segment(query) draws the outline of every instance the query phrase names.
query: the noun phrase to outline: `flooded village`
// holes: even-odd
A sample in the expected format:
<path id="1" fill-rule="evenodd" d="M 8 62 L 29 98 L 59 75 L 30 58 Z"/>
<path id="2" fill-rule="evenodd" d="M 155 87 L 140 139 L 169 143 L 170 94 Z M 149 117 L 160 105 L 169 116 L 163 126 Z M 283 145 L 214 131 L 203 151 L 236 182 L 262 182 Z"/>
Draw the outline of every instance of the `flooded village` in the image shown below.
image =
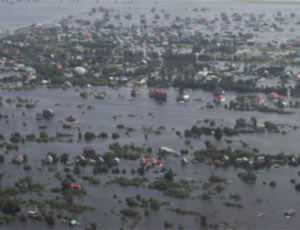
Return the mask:
<path id="1" fill-rule="evenodd" d="M 18 26 L 0 24 L 0 123 L 1 127 L 0 140 L 0 226 L 7 229 L 229 229 L 299 229 L 300 161 L 298 140 L 300 121 L 300 14 L 298 2 L 263 1 L 181 1 L 75 1 L 71 0 L 53 1 L 4 1 L 0 3 L 0 12 L 34 9 L 39 13 L 33 13 L 32 22 Z M 44 11 L 43 21 L 35 18 Z M 56 10 L 56 17 L 46 12 Z"/>

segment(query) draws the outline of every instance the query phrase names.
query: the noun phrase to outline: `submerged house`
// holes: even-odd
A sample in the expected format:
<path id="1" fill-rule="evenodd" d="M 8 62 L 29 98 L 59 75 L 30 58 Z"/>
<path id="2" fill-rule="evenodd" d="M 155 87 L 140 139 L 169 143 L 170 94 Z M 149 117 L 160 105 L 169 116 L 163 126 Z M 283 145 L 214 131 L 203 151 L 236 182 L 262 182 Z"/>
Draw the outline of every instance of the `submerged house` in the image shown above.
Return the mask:
<path id="1" fill-rule="evenodd" d="M 75 189 L 79 189 L 80 190 L 81 189 L 81 185 L 77 184 L 70 184 L 70 188 Z"/>
<path id="2" fill-rule="evenodd" d="M 244 128 L 248 126 L 248 122 L 247 119 L 243 118 L 240 118 L 236 120 L 235 128 Z"/>
<path id="3" fill-rule="evenodd" d="M 255 106 L 260 106 L 264 105 L 265 101 L 265 99 L 266 98 L 262 97 L 257 96 L 257 97 L 252 98 L 251 103 L 252 106 L 257 107 Z"/>
<path id="4" fill-rule="evenodd" d="M 270 100 L 278 100 L 279 98 L 279 94 L 275 92 L 273 92 L 271 93 L 266 97 Z"/>
<path id="5" fill-rule="evenodd" d="M 85 147 L 83 150 L 83 156 L 86 158 L 95 158 L 96 156 L 96 149 L 92 147 Z"/>
<path id="6" fill-rule="evenodd" d="M 167 93 L 165 91 L 157 89 L 151 89 L 149 92 L 149 97 L 159 101 L 166 101 L 167 99 Z"/>
<path id="7" fill-rule="evenodd" d="M 12 162 L 18 164 L 20 164 L 24 162 L 24 157 L 20 154 L 19 154 L 13 158 Z"/>
<path id="8" fill-rule="evenodd" d="M 177 150 L 174 150 L 170 148 L 163 146 L 159 148 L 159 154 L 163 154 L 161 155 L 168 154 L 173 154 L 175 156 L 181 156 L 181 153 L 176 151 Z"/>
<path id="9" fill-rule="evenodd" d="M 76 122 L 76 120 L 75 116 L 71 115 L 70 116 L 66 118 L 66 121 L 72 122 Z"/>
<path id="10" fill-rule="evenodd" d="M 154 158 L 148 158 L 144 157 L 140 160 L 140 164 L 143 165 L 152 164 L 150 165 L 160 164 L 162 163 L 161 160 L 157 160 Z"/>
<path id="11" fill-rule="evenodd" d="M 256 162 L 261 164 L 265 163 L 265 156 L 257 156 L 256 161 Z"/>
<path id="12" fill-rule="evenodd" d="M 51 109 L 46 109 L 48 110 L 43 110 L 43 116 L 45 119 L 49 119 L 54 117 L 54 111 Z"/>
<path id="13" fill-rule="evenodd" d="M 220 95 L 216 96 L 214 101 L 217 103 L 223 103 L 227 100 L 226 99 L 225 95 Z"/>

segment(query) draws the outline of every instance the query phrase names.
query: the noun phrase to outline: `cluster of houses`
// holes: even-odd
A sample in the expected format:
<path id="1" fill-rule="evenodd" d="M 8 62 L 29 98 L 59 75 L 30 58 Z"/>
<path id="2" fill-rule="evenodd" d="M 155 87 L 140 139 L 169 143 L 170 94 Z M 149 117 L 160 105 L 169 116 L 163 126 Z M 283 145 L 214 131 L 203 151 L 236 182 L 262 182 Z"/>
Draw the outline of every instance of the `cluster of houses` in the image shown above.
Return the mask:
<path id="1" fill-rule="evenodd" d="M 298 102 L 289 100 L 288 97 L 282 96 L 275 92 L 273 92 L 265 96 L 243 96 L 235 97 L 237 98 L 229 103 L 229 104 L 231 108 L 239 110 L 240 108 L 244 109 L 246 108 L 255 110 L 266 106 L 273 107 L 281 109 L 288 107 L 294 107 L 292 108 L 298 107 Z"/>
<path id="2" fill-rule="evenodd" d="M 297 155 L 292 155 L 280 157 L 269 155 L 258 154 L 250 157 L 248 156 L 243 156 L 232 159 L 227 155 L 223 155 L 222 159 L 217 159 L 207 158 L 205 161 L 206 164 L 213 164 L 219 166 L 225 166 L 233 165 L 237 167 L 243 167 L 247 168 L 252 167 L 257 167 L 261 168 L 273 166 L 277 168 L 281 165 L 285 165 L 287 164 L 295 166 L 299 164 L 299 159 L 295 156 Z"/>
<path id="3" fill-rule="evenodd" d="M 125 83 L 132 80 L 139 84 L 146 84 L 148 78 L 162 79 L 160 71 L 165 68 L 166 63 L 165 52 L 169 52 L 181 54 L 193 54 L 199 64 L 203 63 L 202 58 L 213 53 L 209 51 L 225 47 L 234 47 L 233 40 L 236 44 L 245 46 L 254 45 L 265 47 L 273 44 L 281 44 L 266 39 L 256 40 L 258 35 L 263 36 L 265 32 L 268 39 L 268 31 L 282 29 L 283 22 L 297 25 L 298 15 L 283 15 L 279 17 L 272 15 L 235 12 L 231 15 L 223 12 L 217 16 L 206 10 L 201 12 L 201 16 L 197 15 L 185 17 L 175 16 L 165 12 L 161 16 L 154 11 L 149 14 L 140 14 L 140 20 L 144 23 L 137 25 L 133 22 L 128 27 L 119 22 L 123 16 L 108 8 L 98 7 L 90 12 L 91 16 L 96 16 L 98 20 L 92 21 L 93 17 L 89 20 L 78 19 L 72 16 L 61 19 L 57 24 L 37 24 L 19 31 L 23 36 L 22 41 L 5 39 L 3 40 L 0 51 L 0 58 L 7 68 L 11 68 L 28 80 L 34 80 L 39 79 L 41 83 L 51 83 L 50 76 L 44 76 L 33 67 L 18 63 L 19 57 L 24 57 L 25 51 L 35 43 L 48 42 L 52 41 L 59 45 L 67 41 L 74 45 L 72 52 L 56 53 L 50 49 L 46 49 L 35 56 L 35 62 L 49 66 L 56 72 L 62 73 L 65 78 L 77 78 L 92 77 L 96 79 L 104 79 L 113 85 L 119 83 Z M 204 77 L 207 81 L 220 78 L 217 70 L 222 70 L 221 75 L 229 74 L 242 68 L 238 63 L 228 62 L 223 66 L 217 64 L 212 60 L 203 61 L 210 65 L 214 71 L 205 70 L 194 73 L 192 65 L 188 67 L 189 72 L 188 76 L 196 80 Z M 192 40 L 205 34 L 205 38 L 212 43 L 208 46 L 194 51 L 192 46 L 180 46 L 181 43 L 193 44 Z M 96 47 L 84 47 L 83 43 L 94 43 L 98 41 L 104 42 L 110 50 L 105 51 Z M 219 94 L 214 96 L 217 102 L 223 103 L 226 99 L 224 94 Z M 300 41 L 290 39 L 285 43 L 289 46 L 297 46 Z M 140 70 L 148 66 L 154 67 L 148 74 Z M 172 76 L 173 80 L 177 75 L 183 75 L 175 67 Z M 152 17 L 155 23 L 147 23 L 147 18 Z M 157 97 L 165 100 L 166 96 L 156 93 Z M 131 21 L 130 13 L 124 16 L 127 21 Z M 162 20 L 169 23 L 159 24 Z M 134 74 L 134 79 L 127 77 Z M 115 71 L 107 71 L 110 67 Z M 215 60 L 219 59 L 213 54 Z M 88 52 L 89 58 L 85 56 Z M 270 20 L 274 22 L 270 24 Z"/>

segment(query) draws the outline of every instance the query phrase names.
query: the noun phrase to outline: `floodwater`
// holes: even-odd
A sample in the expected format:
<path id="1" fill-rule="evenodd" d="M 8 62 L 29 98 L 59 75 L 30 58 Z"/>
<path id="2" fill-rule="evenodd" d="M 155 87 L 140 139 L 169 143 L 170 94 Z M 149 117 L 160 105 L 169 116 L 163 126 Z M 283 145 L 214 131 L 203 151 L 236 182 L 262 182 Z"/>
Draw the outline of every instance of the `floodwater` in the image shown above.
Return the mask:
<path id="1" fill-rule="evenodd" d="M 291 115 L 266 114 L 262 113 L 230 111 L 221 106 L 211 109 L 204 108 L 207 102 L 213 99 L 211 94 L 200 90 L 186 90 L 191 98 L 203 97 L 204 101 L 200 102 L 192 100 L 183 105 L 174 101 L 178 93 L 174 88 L 167 90 L 169 100 L 161 105 L 148 97 L 146 88 L 140 88 L 141 96 L 134 98 L 130 97 L 130 87 L 124 87 L 117 90 L 104 87 L 85 89 L 50 89 L 39 87 L 30 91 L 13 91 L 1 90 L 0 95 L 3 99 L 20 97 L 39 101 L 36 107 L 31 109 L 21 108 L 5 103 L 1 110 L 1 114 L 7 114 L 9 118 L 0 120 L 2 133 L 7 137 L 12 133 L 17 131 L 24 135 L 39 132 L 38 126 L 47 126 L 47 133 L 53 137 L 58 132 L 75 134 L 72 143 L 65 142 L 45 143 L 41 144 L 28 142 L 21 144 L 19 150 L 6 155 L 6 163 L 1 165 L 1 172 L 6 172 L 1 184 L 12 185 L 19 178 L 30 175 L 37 181 L 46 184 L 48 189 L 60 185 L 54 177 L 55 170 L 63 171 L 63 165 L 42 167 L 38 175 L 10 163 L 10 159 L 17 153 L 27 154 L 32 168 L 40 167 L 40 161 L 50 152 L 62 153 L 66 152 L 73 156 L 80 155 L 85 146 L 94 146 L 98 153 L 104 153 L 110 144 L 114 142 L 111 138 L 104 140 L 99 139 L 89 142 L 77 142 L 78 128 L 83 132 L 92 131 L 98 134 L 104 131 L 109 133 L 120 132 L 122 136 L 117 140 L 121 144 L 133 143 L 138 146 L 152 147 L 155 151 L 162 145 L 178 150 L 189 149 L 188 161 L 193 158 L 193 151 L 204 147 L 204 143 L 207 139 L 220 148 L 230 146 L 223 140 L 217 141 L 212 137 L 203 136 L 199 139 L 192 139 L 190 147 L 186 145 L 184 139 L 177 136 L 174 131 L 184 132 L 198 121 L 208 118 L 215 120 L 217 125 L 233 127 L 236 119 L 256 117 L 259 123 L 267 121 L 295 126 L 300 126 L 299 111 L 294 109 L 295 114 Z M 177 178 L 192 178 L 201 188 L 201 183 L 207 181 L 212 172 L 223 176 L 230 182 L 220 195 L 215 195 L 212 201 L 203 201 L 197 198 L 204 190 L 197 190 L 191 194 L 195 199 L 179 199 L 163 196 L 161 192 L 144 188 L 125 188 L 112 184 L 104 185 L 113 175 L 99 175 L 102 184 L 96 186 L 90 185 L 86 182 L 81 183 L 88 189 L 89 196 L 83 199 L 82 203 L 96 207 L 96 212 L 87 212 L 80 216 L 79 221 L 83 224 L 88 221 L 95 221 L 100 229 L 119 229 L 121 225 L 121 217 L 114 214 L 126 206 L 125 198 L 139 194 L 143 197 L 154 197 L 171 202 L 170 208 L 181 208 L 199 211 L 208 216 L 208 222 L 220 223 L 221 229 L 226 227 L 221 223 L 227 222 L 238 229 L 297 229 L 300 224 L 299 214 L 289 219 L 285 218 L 283 214 L 287 209 L 299 209 L 299 195 L 289 180 L 297 177 L 298 168 L 286 166 L 264 170 L 253 186 L 245 184 L 236 176 L 241 169 L 230 168 L 226 169 L 216 168 L 203 164 L 189 164 L 183 168 L 180 164 L 180 159 L 169 156 L 164 164 L 177 172 Z M 32 3 L 8 3 L 0 2 L 0 31 L 11 30 L 35 23 L 49 23 L 71 14 L 82 16 L 93 7 L 105 6 L 119 10 L 123 16 L 129 12 L 135 14 L 132 21 L 137 21 L 143 12 L 149 12 L 154 5 L 159 10 L 163 9 L 175 16 L 188 16 L 200 14 L 191 10 L 196 7 L 200 8 L 205 7 L 211 10 L 204 13 L 204 15 L 217 16 L 221 12 L 266 13 L 270 16 L 280 10 L 286 14 L 299 11 L 299 4 L 249 4 L 230 1 L 202 1 L 172 2 L 164 1 L 159 3 L 147 2 L 135 2 L 130 4 L 123 1 L 109 2 L 54 0 Z M 259 148 L 261 153 L 276 154 L 282 151 L 299 156 L 299 131 L 286 127 L 287 134 L 245 134 L 230 138 L 232 148 L 242 148 L 240 140 L 247 142 L 251 148 Z M 167 210 L 168 206 L 164 206 L 158 211 L 153 211 L 152 215 L 142 220 L 136 227 L 142 229 L 161 229 L 165 220 L 173 222 L 176 229 L 179 223 L 187 229 L 198 229 L 200 225 L 192 216 L 179 216 Z M 238 192 L 243 196 L 240 203 L 244 204 L 244 209 L 228 208 L 221 204 L 228 199 L 228 194 Z M 15 222 L 4 226 L 10 229 L 46 229 L 46 224 L 28 221 L 26 224 Z M 49 121 L 35 119 L 35 114 L 47 108 L 54 108 L 55 118 Z M 72 130 L 63 129 L 64 119 L 70 115 L 75 115 L 81 123 L 72 125 Z M 149 134 L 146 141 L 142 128 L 165 126 L 161 134 Z M 120 169 L 138 168 L 138 162 L 121 160 Z M 115 127 L 119 124 L 136 129 L 129 137 Z M 108 93 L 104 100 L 94 99 L 95 91 Z M 80 98 L 79 93 L 85 90 L 93 94 L 87 99 Z M 273 180 L 277 181 L 277 186 L 273 188 L 268 185 L 263 185 L 264 181 L 268 183 Z M 92 173 L 92 167 L 86 167 L 81 173 L 88 175 Z M 227 100 L 233 99 L 236 95 L 226 92 Z M 57 222 L 55 228 L 60 229 L 69 228 Z M 156 174 L 150 172 L 146 174 L 152 181 Z M 266 217 L 258 218 L 256 214 L 263 211 Z M 78 108 L 79 104 L 85 104 L 84 108 Z M 86 109 L 87 105 L 95 106 L 91 109 Z M 114 199 L 112 194 L 118 194 L 118 198 Z M 55 195 L 47 194 L 47 199 Z M 258 197 L 263 201 L 258 203 Z M 128 114 L 135 114 L 134 118 Z M 126 227 L 130 228 L 129 222 Z"/>
<path id="2" fill-rule="evenodd" d="M 80 155 L 84 146 L 94 146 L 98 153 L 104 153 L 107 149 L 108 145 L 114 142 L 110 137 L 106 140 L 96 139 L 90 142 L 77 142 L 78 128 L 83 132 L 92 131 L 98 134 L 103 131 L 109 134 L 116 132 L 121 134 L 118 143 L 127 144 L 133 143 L 138 146 L 151 146 L 154 150 L 163 145 L 179 150 L 188 149 L 190 153 L 187 157 L 190 161 L 193 157 L 193 149 L 184 144 L 184 138 L 179 138 L 172 129 L 182 132 L 196 123 L 196 121 L 208 118 L 215 120 L 217 124 L 223 124 L 230 127 L 234 126 L 235 118 L 256 116 L 259 122 L 269 121 L 300 126 L 299 114 L 289 115 L 282 115 L 231 111 L 225 110 L 222 106 L 211 109 L 201 109 L 207 102 L 212 100 L 211 94 L 200 90 L 195 91 L 189 90 L 185 91 L 193 98 L 202 97 L 206 100 L 199 102 L 191 100 L 183 106 L 175 101 L 178 92 L 173 89 L 168 90 L 168 101 L 160 105 L 153 100 L 148 98 L 148 89 L 140 88 L 141 95 L 135 98 L 130 98 L 130 87 L 124 87 L 117 90 L 104 87 L 85 89 L 48 89 L 43 86 L 34 90 L 26 91 L 1 91 L 2 100 L 19 97 L 29 99 L 38 100 L 36 107 L 31 109 L 21 108 L 5 103 L 0 113 L 9 115 L 8 124 L 4 119 L 0 120 L 2 129 L 8 138 L 12 132 L 18 131 L 23 135 L 32 133 L 39 134 L 39 126 L 46 125 L 49 136 L 56 136 L 56 132 L 70 133 L 74 134 L 73 143 L 59 142 L 42 144 L 27 142 L 20 145 L 20 149 L 16 153 L 27 154 L 33 168 L 39 167 L 41 159 L 45 158 L 49 151 L 61 154 L 66 152 L 73 156 Z M 114 184 L 105 186 L 105 182 L 112 178 L 111 174 L 98 176 L 101 180 L 101 185 L 93 186 L 83 181 L 83 185 L 88 189 L 89 196 L 85 198 L 83 203 L 91 205 L 96 208 L 96 212 L 88 212 L 80 216 L 81 223 L 85 223 L 84 215 L 87 219 L 95 221 L 100 228 L 111 229 L 118 229 L 121 223 L 120 217 L 110 213 L 112 208 L 117 214 L 121 208 L 126 206 L 125 197 L 140 194 L 144 197 L 154 197 L 171 202 L 170 207 L 166 206 L 141 221 L 136 227 L 151 229 L 162 228 L 165 220 L 172 221 L 175 225 L 182 224 L 187 229 L 197 229 L 200 223 L 194 221 L 194 217 L 188 216 L 179 216 L 164 209 L 180 207 L 191 210 L 196 210 L 208 216 L 208 221 L 217 222 L 221 225 L 225 221 L 239 229 L 295 229 L 300 223 L 296 213 L 294 218 L 286 219 L 283 214 L 288 208 L 298 208 L 298 195 L 293 185 L 288 181 L 292 178 L 297 178 L 297 168 L 287 166 L 265 170 L 254 185 L 248 185 L 242 182 L 236 174 L 243 170 L 231 168 L 225 169 L 212 167 L 204 164 L 192 164 L 182 167 L 179 159 L 169 155 L 164 165 L 175 170 L 178 178 L 193 178 L 201 188 L 201 183 L 207 181 L 212 172 L 226 178 L 229 182 L 224 192 L 215 196 L 212 201 L 203 201 L 196 197 L 202 194 L 203 190 L 197 190 L 191 194 L 196 199 L 176 199 L 163 196 L 159 191 L 142 188 L 123 188 Z M 240 140 L 247 142 L 251 148 L 258 148 L 263 153 L 275 154 L 282 152 L 299 154 L 298 142 L 299 132 L 291 129 L 286 135 L 276 134 L 247 134 L 230 138 L 234 142 L 229 145 L 235 148 L 241 148 Z M 1 167 L 5 171 L 4 184 L 12 184 L 17 178 L 33 174 L 25 171 L 21 167 L 5 162 Z M 53 175 L 56 170 L 50 172 L 48 166 L 42 168 L 38 175 L 33 175 L 35 180 L 46 183 L 48 189 L 60 185 Z M 243 209 L 226 208 L 222 203 L 228 200 L 228 195 L 237 192 L 242 195 Z M 218 142 L 212 137 L 202 137 L 198 139 L 191 139 L 191 145 L 195 150 L 204 147 L 204 141 L 209 140 L 220 148 L 227 146 L 224 139 Z M 48 121 L 35 119 L 35 114 L 47 108 L 53 108 L 55 112 L 55 119 Z M 163 125 L 167 128 L 159 135 L 150 133 L 145 141 L 143 127 L 158 127 Z M 81 122 L 73 125 L 71 130 L 62 128 L 65 118 L 72 114 Z M 138 162 L 121 160 L 119 168 L 124 169 L 138 168 Z M 39 224 L 28 222 L 25 226 L 13 223 L 7 227 L 15 228 L 41 228 Z M 136 130 L 127 137 L 124 132 L 115 128 L 119 123 Z M 95 92 L 106 92 L 107 96 L 104 100 L 94 99 Z M 79 96 L 80 92 L 88 90 L 91 94 L 88 99 L 84 99 Z M 263 180 L 268 183 L 273 180 L 277 181 L 277 186 L 273 188 L 268 185 L 262 185 Z M 83 175 L 92 173 L 92 168 L 88 167 L 81 171 Z M 265 212 L 266 217 L 260 218 L 255 216 L 260 212 Z M 151 171 L 145 175 L 153 180 L 155 176 Z M 63 170 L 63 166 L 59 164 L 50 168 Z M 6 156 L 7 161 L 14 154 L 13 152 Z M 118 198 L 114 199 L 112 194 L 118 194 Z M 88 104 L 95 107 L 87 110 Z M 256 201 L 259 197 L 263 201 L 259 203 Z M 87 106 L 79 108 L 80 103 Z M 127 116 L 135 113 L 135 117 Z M 28 125 L 23 127 L 23 121 Z M 118 200 L 124 202 L 119 205 Z M 234 95 L 227 94 L 228 98 Z M 113 116 L 119 117 L 114 120 Z"/>

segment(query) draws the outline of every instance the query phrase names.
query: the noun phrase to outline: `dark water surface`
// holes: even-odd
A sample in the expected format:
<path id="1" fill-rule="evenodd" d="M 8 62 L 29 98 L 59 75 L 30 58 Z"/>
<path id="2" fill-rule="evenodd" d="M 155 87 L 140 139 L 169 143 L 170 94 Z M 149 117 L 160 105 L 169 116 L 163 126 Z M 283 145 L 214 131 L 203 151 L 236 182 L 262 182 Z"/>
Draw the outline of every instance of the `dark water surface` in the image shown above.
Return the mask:
<path id="1" fill-rule="evenodd" d="M 13 132 L 17 131 L 24 135 L 31 133 L 39 133 L 38 126 L 46 125 L 49 136 L 55 136 L 57 132 L 74 133 L 74 143 L 50 143 L 42 144 L 27 142 L 20 146 L 20 150 L 15 153 L 27 154 L 33 168 L 40 166 L 40 160 L 44 158 L 49 151 L 60 153 L 69 152 L 72 156 L 80 155 L 84 146 L 94 146 L 99 154 L 107 151 L 108 145 L 114 142 L 111 138 L 104 140 L 99 139 L 89 142 L 77 142 L 78 126 L 83 133 L 91 130 L 97 133 L 104 131 L 109 133 L 116 132 L 121 133 L 121 137 L 118 141 L 122 144 L 133 143 L 138 146 L 151 146 L 155 150 L 162 145 L 168 146 L 179 150 L 188 148 L 184 143 L 184 139 L 177 137 L 172 128 L 182 132 L 196 123 L 196 121 L 208 118 L 216 120 L 217 124 L 233 126 L 236 118 L 256 116 L 259 122 L 270 121 L 295 125 L 300 125 L 299 114 L 291 115 L 280 115 L 256 113 L 248 113 L 229 111 L 220 106 L 213 109 L 199 109 L 208 101 L 212 100 L 212 96 L 208 93 L 201 91 L 186 91 L 193 98 L 201 96 L 206 100 L 202 102 L 190 101 L 186 105 L 177 104 L 175 99 L 178 92 L 172 89 L 168 90 L 169 101 L 161 105 L 148 98 L 148 92 L 147 88 L 140 88 L 141 96 L 133 99 L 130 96 L 130 88 L 111 89 L 104 87 L 87 89 L 90 93 L 97 92 L 106 92 L 107 96 L 103 101 L 92 98 L 84 99 L 78 95 L 82 90 L 66 89 L 47 89 L 43 87 L 28 92 L 0 91 L 4 100 L 17 97 L 40 100 L 34 109 L 19 108 L 5 103 L 0 112 L 9 115 L 9 123 L 5 123 L 5 119 L 1 119 L 1 127 L 7 137 Z M 125 198 L 140 193 L 144 197 L 157 197 L 163 200 L 170 200 L 172 209 L 178 207 L 200 211 L 214 221 L 221 223 L 225 221 L 235 226 L 239 229 L 296 229 L 300 222 L 297 216 L 287 220 L 282 213 L 290 208 L 299 208 L 299 196 L 290 182 L 290 178 L 297 178 L 297 168 L 287 166 L 265 170 L 254 185 L 247 185 L 237 178 L 237 174 L 242 169 L 216 169 L 203 163 L 195 165 L 191 163 L 184 167 L 180 166 L 180 159 L 171 156 L 166 160 L 165 165 L 174 169 L 177 173 L 177 178 L 192 179 L 198 183 L 207 181 L 212 172 L 228 179 L 229 183 L 226 187 L 225 191 L 216 196 L 212 201 L 205 202 L 197 198 L 193 200 L 183 200 L 171 198 L 164 196 L 159 191 L 142 188 L 124 188 L 113 184 L 105 187 L 105 182 L 110 179 L 112 175 L 100 175 L 101 185 L 92 186 L 83 181 L 83 185 L 88 189 L 89 196 L 83 202 L 96 208 L 96 212 L 88 212 L 82 215 L 95 221 L 101 229 L 118 229 L 121 223 L 120 216 L 109 214 L 112 208 L 117 214 L 121 208 L 126 206 Z M 276 154 L 282 151 L 299 155 L 299 147 L 298 143 L 299 131 L 291 130 L 287 135 L 275 134 L 249 134 L 232 138 L 234 142 L 231 146 L 241 148 L 239 140 L 243 140 L 253 147 L 260 149 L 262 153 Z M 183 224 L 186 229 L 196 229 L 200 225 L 190 216 L 179 216 L 162 208 L 159 212 L 155 212 L 149 217 L 142 220 L 136 227 L 151 229 L 162 228 L 162 224 L 165 220 L 169 220 L 176 224 Z M 16 179 L 33 173 L 24 171 L 21 167 L 10 163 L 6 163 L 1 166 L 6 173 L 2 183 L 13 185 Z M 48 172 L 48 167 L 44 167 L 39 174 L 33 176 L 35 180 L 46 183 L 48 188 L 59 186 L 59 182 L 52 176 L 53 172 Z M 242 195 L 243 209 L 227 208 L 222 204 L 228 194 L 237 192 Z M 47 108 L 53 108 L 55 112 L 55 118 L 50 121 L 36 121 L 35 113 Z M 193 141 L 191 145 L 196 149 L 204 147 L 204 141 L 208 139 L 219 147 L 227 147 L 224 141 L 216 142 L 213 137 L 203 137 Z M 76 125 L 70 131 L 61 128 L 65 118 L 71 114 L 76 116 L 80 123 Z M 145 141 L 142 127 L 157 127 L 162 125 L 166 127 L 159 136 L 151 133 Z M 23 226 L 14 223 L 5 227 L 22 229 L 43 228 L 37 224 L 29 221 Z M 128 137 L 117 130 L 116 124 L 122 124 L 137 130 Z M 138 162 L 121 160 L 120 169 L 138 168 Z M 277 186 L 273 188 L 268 185 L 262 185 L 263 180 L 268 183 L 273 180 L 277 181 Z M 96 106 L 94 109 L 78 108 L 80 104 Z M 191 194 L 195 197 L 200 196 L 204 190 L 197 190 Z M 92 174 L 92 167 L 83 170 L 82 174 Z M 265 212 L 266 216 L 262 218 L 255 217 L 258 212 Z M 154 179 L 155 174 L 148 172 L 147 177 Z M 112 194 L 118 194 L 118 198 L 113 200 Z M 193 158 L 191 148 L 188 160 Z M 62 165 L 52 167 L 62 170 Z M 136 114 L 134 118 L 128 116 L 128 114 Z M 23 120 L 27 123 L 26 127 L 22 126 Z M 117 203 L 118 199 L 123 201 L 122 205 Z M 83 216 L 80 221 L 85 222 Z M 68 228 L 63 224 L 61 228 Z M 112 118 L 121 115 L 118 119 Z M 255 200 L 262 199 L 260 203 Z M 59 223 L 55 226 L 59 229 Z M 24 118 L 23 112 L 27 113 Z M 148 113 L 154 114 L 149 117 Z"/>
<path id="2" fill-rule="evenodd" d="M 130 88 L 125 87 L 115 90 L 104 87 L 84 89 L 92 93 L 105 91 L 108 96 L 103 100 L 94 99 L 92 94 L 87 100 L 78 96 L 82 89 L 50 89 L 41 87 L 31 91 L 11 91 L 1 90 L 0 95 L 3 99 L 21 97 L 40 101 L 34 109 L 18 108 L 5 102 L 0 113 L 9 115 L 8 124 L 5 119 L 0 120 L 0 126 L 3 134 L 7 137 L 18 130 L 22 135 L 39 132 L 38 126 L 47 125 L 47 133 L 51 136 L 55 136 L 57 132 L 66 132 L 74 134 L 73 143 L 58 142 L 42 144 L 27 142 L 20 145 L 20 149 L 6 156 L 7 161 L 1 167 L 1 171 L 5 172 L 2 183 L 6 185 L 13 185 L 16 180 L 27 175 L 33 176 L 35 180 L 46 184 L 48 189 L 60 185 L 46 166 L 38 173 L 26 172 L 22 168 L 9 162 L 14 153 L 27 154 L 33 169 L 40 166 L 40 161 L 50 152 L 62 153 L 67 152 L 73 156 L 81 154 L 84 146 L 94 146 L 98 153 L 104 153 L 110 144 L 114 142 L 111 138 L 104 140 L 97 139 L 91 142 L 77 142 L 78 127 L 81 131 L 108 132 L 121 132 L 121 137 L 118 141 L 122 144 L 133 143 L 138 146 L 149 146 L 156 150 L 163 145 L 179 150 L 189 149 L 188 161 L 193 158 L 193 150 L 186 146 L 184 138 L 179 138 L 172 129 L 182 132 L 196 123 L 196 121 L 208 118 L 215 120 L 217 124 L 233 127 L 236 119 L 243 117 L 249 119 L 255 115 L 259 123 L 267 121 L 295 126 L 300 126 L 300 119 L 298 110 L 292 115 L 284 115 L 229 111 L 220 106 L 213 109 L 204 108 L 207 101 L 212 101 L 212 94 L 202 91 L 187 91 L 191 98 L 203 97 L 206 101 L 200 102 L 191 100 L 185 105 L 178 104 L 175 100 L 178 92 L 173 89 L 168 90 L 168 101 L 160 105 L 147 97 L 147 88 L 140 88 L 141 96 L 133 99 L 130 96 Z M 171 202 L 172 209 L 178 207 L 199 211 L 208 216 L 208 221 L 217 222 L 224 227 L 223 222 L 227 222 L 239 229 L 299 229 L 300 221 L 297 214 L 289 220 L 283 216 L 284 211 L 291 208 L 298 209 L 300 202 L 299 196 L 289 180 L 297 177 L 298 168 L 286 166 L 264 170 L 254 185 L 246 185 L 236 176 L 241 169 L 228 168 L 228 169 L 215 168 L 204 164 L 189 164 L 185 167 L 180 166 L 180 159 L 170 156 L 164 164 L 177 171 L 177 178 L 193 178 L 201 188 L 201 182 L 207 181 L 212 172 L 225 177 L 230 182 L 223 193 L 216 195 L 212 201 L 205 202 L 197 198 L 204 191 L 198 190 L 191 195 L 196 199 L 183 200 L 166 197 L 160 192 L 143 188 L 124 188 L 113 184 L 105 187 L 105 182 L 112 178 L 112 175 L 100 175 L 101 184 L 93 187 L 83 180 L 82 184 L 88 189 L 89 196 L 80 202 L 96 207 L 96 211 L 83 214 L 79 220 L 83 225 L 88 220 L 94 220 L 101 229 L 120 229 L 121 217 L 111 214 L 111 210 L 118 214 L 120 209 L 127 206 L 125 200 L 129 196 L 135 196 L 138 192 L 144 197 L 155 197 Z M 147 14 L 154 5 L 159 10 L 164 9 L 174 17 L 179 15 L 185 17 L 199 14 L 210 17 L 219 16 L 220 12 L 265 13 L 270 17 L 279 10 L 287 14 L 291 12 L 299 12 L 299 4 L 249 4 L 230 1 L 161 2 L 156 4 L 152 2 L 137 2 L 130 4 L 122 1 L 112 2 L 77 1 L 41 1 L 37 3 L 19 3 L 11 4 L 0 2 L 0 31 L 11 30 L 35 23 L 51 23 L 60 18 L 71 14 L 89 17 L 85 14 L 90 8 L 102 6 L 114 8 L 123 15 L 129 12 L 134 13 L 132 22 L 122 22 L 130 24 L 138 21 L 141 13 Z M 299 156 L 299 131 L 287 128 L 287 134 L 246 134 L 233 137 L 232 148 L 241 148 L 240 140 L 247 142 L 251 148 L 259 148 L 261 153 L 276 154 L 282 151 Z M 161 229 L 165 220 L 173 221 L 175 228 L 180 223 L 187 229 L 198 229 L 200 225 L 192 216 L 180 216 L 164 209 L 169 207 L 165 206 L 140 222 L 136 227 L 140 229 Z M 27 221 L 24 225 L 16 222 L 0 227 L 2 229 L 46 229 L 45 223 Z M 244 209 L 226 208 L 223 203 L 228 194 L 237 192 L 243 196 L 240 203 L 244 204 Z M 228 146 L 224 140 L 218 142 L 212 137 L 202 137 L 191 142 L 194 149 L 204 148 L 204 140 L 209 140 L 220 148 L 224 148 Z M 50 121 L 36 121 L 35 114 L 47 108 L 54 108 L 55 118 Z M 158 127 L 163 125 L 167 128 L 160 135 L 150 134 L 147 141 L 144 137 L 143 127 Z M 65 118 L 71 114 L 76 116 L 80 123 L 72 126 L 70 131 L 62 128 Z M 116 128 L 117 123 L 137 129 L 128 137 Z M 138 162 L 121 160 L 120 169 L 138 168 Z M 195 7 L 206 7 L 212 10 L 204 13 L 196 13 L 191 10 Z M 262 185 L 263 180 L 268 183 L 274 179 L 278 184 L 274 189 L 268 185 Z M 55 228 L 61 230 L 69 227 L 57 222 Z M 92 167 L 83 170 L 82 174 L 92 174 Z M 233 99 L 235 94 L 226 93 L 227 100 Z M 259 212 L 265 212 L 265 217 L 259 218 L 255 215 Z M 147 176 L 152 179 L 156 176 L 150 172 Z M 60 164 L 53 169 L 64 170 Z M 87 105 L 96 107 L 88 111 Z M 113 200 L 113 194 L 118 194 L 118 198 Z M 82 224 L 74 229 L 84 229 Z M 83 109 L 77 107 L 81 104 L 86 105 Z M 46 194 L 48 199 L 56 195 Z M 259 197 L 263 202 L 257 203 Z M 127 115 L 135 114 L 134 118 Z M 161 20 L 161 24 L 168 23 Z M 124 202 L 119 205 L 118 200 Z M 121 115 L 116 119 L 112 118 Z"/>

